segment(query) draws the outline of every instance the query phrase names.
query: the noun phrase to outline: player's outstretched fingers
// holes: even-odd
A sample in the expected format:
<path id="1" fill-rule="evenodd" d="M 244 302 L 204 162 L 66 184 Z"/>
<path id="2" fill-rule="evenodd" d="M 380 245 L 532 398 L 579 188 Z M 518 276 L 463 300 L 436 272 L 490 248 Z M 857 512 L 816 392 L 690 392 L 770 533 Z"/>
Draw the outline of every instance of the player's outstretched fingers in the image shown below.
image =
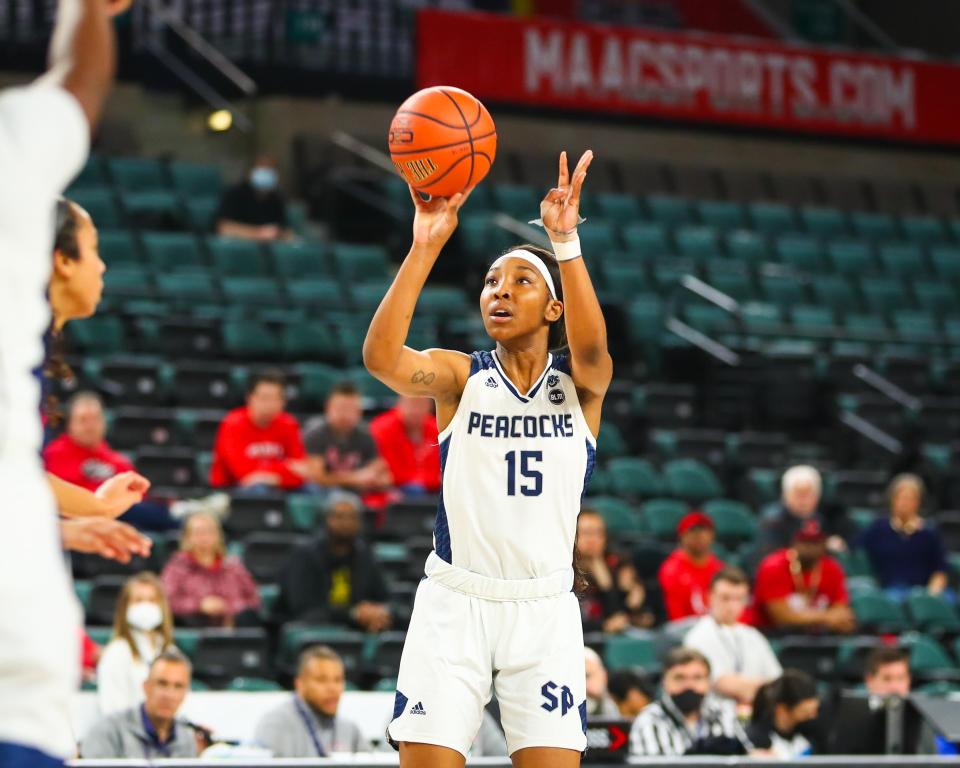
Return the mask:
<path id="1" fill-rule="evenodd" d="M 569 175 L 567 155 L 566 151 L 560 152 L 558 180 L 557 187 L 560 188 L 564 188 L 568 186 L 569 182 Z"/>

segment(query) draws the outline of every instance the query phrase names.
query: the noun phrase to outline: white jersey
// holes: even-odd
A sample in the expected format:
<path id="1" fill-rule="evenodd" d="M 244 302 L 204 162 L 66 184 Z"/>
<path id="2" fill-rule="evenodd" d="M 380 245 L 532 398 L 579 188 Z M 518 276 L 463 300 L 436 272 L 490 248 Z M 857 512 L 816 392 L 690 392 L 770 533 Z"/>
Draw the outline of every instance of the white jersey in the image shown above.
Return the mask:
<path id="1" fill-rule="evenodd" d="M 434 534 L 435 553 L 448 563 L 485 576 L 501 579 L 538 579 L 571 567 L 581 498 L 594 468 L 596 442 L 583 416 L 566 357 L 550 355 L 544 370 L 529 391 L 522 394 L 508 378 L 494 352 L 474 352 L 471 357 L 471 370 L 456 413 L 440 437 L 442 489 Z"/>
<path id="2" fill-rule="evenodd" d="M 74 753 L 75 743 L 70 726 L 71 695 L 77 686 L 80 612 L 67 575 L 61 551 L 53 500 L 41 463 L 40 383 L 34 372 L 44 357 L 42 337 L 51 319 L 45 292 L 51 269 L 56 199 L 84 163 L 89 143 L 89 128 L 78 102 L 64 90 L 49 84 L 9 90 L 0 95 L 0 509 L 3 525 L 0 542 L 0 742 L 12 742 L 63 757 Z"/>

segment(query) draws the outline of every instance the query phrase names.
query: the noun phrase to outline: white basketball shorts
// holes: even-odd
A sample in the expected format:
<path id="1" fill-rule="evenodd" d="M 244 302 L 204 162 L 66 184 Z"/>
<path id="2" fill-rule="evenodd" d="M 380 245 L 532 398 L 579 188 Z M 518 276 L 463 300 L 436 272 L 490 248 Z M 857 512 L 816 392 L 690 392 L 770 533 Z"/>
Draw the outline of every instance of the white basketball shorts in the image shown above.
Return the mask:
<path id="1" fill-rule="evenodd" d="M 432 554 L 427 565 L 428 578 L 420 582 L 400 664 L 393 720 L 387 729 L 390 742 L 415 742 L 449 747 L 467 756 L 480 726 L 484 707 L 495 691 L 498 700 L 509 753 L 528 747 L 564 748 L 582 752 L 586 746 L 586 703 L 583 635 L 578 600 L 571 590 L 572 571 L 541 579 L 519 580 L 490 579 L 447 564 Z"/>

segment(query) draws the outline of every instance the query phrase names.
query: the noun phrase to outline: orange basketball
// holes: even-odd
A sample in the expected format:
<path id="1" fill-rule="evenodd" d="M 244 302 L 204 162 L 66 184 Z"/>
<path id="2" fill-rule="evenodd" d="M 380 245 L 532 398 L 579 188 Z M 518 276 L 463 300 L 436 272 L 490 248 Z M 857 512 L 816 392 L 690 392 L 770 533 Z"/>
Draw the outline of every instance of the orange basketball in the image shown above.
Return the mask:
<path id="1" fill-rule="evenodd" d="M 487 109 L 474 97 L 464 90 L 447 86 L 436 86 L 419 91 L 408 98 L 399 108 L 391 123 L 388 140 L 391 157 L 400 175 L 417 190 L 432 196 L 449 197 L 481 181 L 490 170 L 495 157 L 497 136 L 495 126 Z"/>

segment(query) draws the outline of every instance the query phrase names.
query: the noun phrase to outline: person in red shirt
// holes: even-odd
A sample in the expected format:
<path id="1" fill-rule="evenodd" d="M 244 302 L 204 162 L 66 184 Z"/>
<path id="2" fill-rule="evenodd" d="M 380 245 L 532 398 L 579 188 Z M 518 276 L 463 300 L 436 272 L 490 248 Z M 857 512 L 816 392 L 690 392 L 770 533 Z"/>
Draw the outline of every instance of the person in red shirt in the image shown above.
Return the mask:
<path id="1" fill-rule="evenodd" d="M 370 430 L 380 454 L 386 462 L 393 477 L 394 486 L 403 493 L 410 495 L 439 492 L 441 483 L 440 457 L 437 422 L 431 410 L 432 404 L 428 398 L 400 396 L 395 407 L 372 420 Z"/>
<path id="2" fill-rule="evenodd" d="M 251 376 L 245 405 L 229 412 L 221 424 L 215 441 L 213 462 L 210 473 L 210 484 L 215 487 L 239 487 L 256 493 L 275 489 L 292 490 L 305 490 L 304 483 L 308 468 L 299 425 L 293 416 L 285 412 L 285 378 L 280 371 L 266 370 Z"/>
<path id="3" fill-rule="evenodd" d="M 724 563 L 711 552 L 715 534 L 713 520 L 701 511 L 692 511 L 683 517 L 676 528 L 680 546 L 662 564 L 658 574 L 668 619 L 672 621 L 706 614 L 708 609 L 708 597 L 713 576 L 724 567 Z"/>
<path id="4" fill-rule="evenodd" d="M 844 572 L 837 561 L 826 555 L 826 537 L 817 520 L 809 520 L 794 534 L 792 546 L 772 553 L 762 560 L 758 568 L 755 583 L 755 624 L 759 627 L 849 633 L 855 629 L 855 620 L 849 604 Z"/>

